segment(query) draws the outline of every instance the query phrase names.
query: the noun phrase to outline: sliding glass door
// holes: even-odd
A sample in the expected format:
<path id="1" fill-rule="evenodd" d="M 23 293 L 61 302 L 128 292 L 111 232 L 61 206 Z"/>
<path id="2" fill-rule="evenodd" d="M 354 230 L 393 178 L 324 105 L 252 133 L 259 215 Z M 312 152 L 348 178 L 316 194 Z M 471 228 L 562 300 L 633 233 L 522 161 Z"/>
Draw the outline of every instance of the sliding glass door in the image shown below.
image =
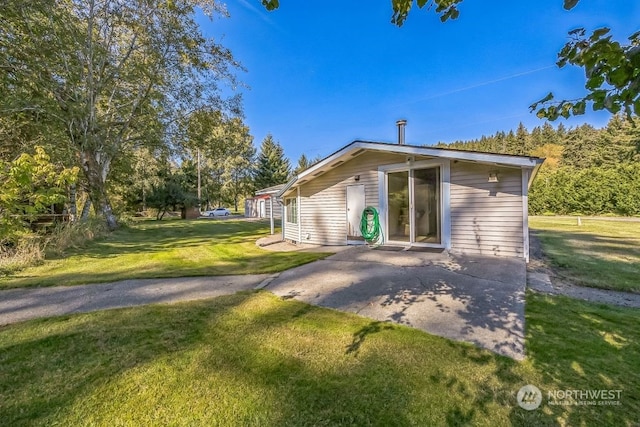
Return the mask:
<path id="1" fill-rule="evenodd" d="M 441 243 L 440 230 L 440 168 L 430 168 L 428 169 L 419 169 L 413 170 L 414 204 L 413 214 L 414 222 L 414 242 L 439 244 Z"/>
<path id="2" fill-rule="evenodd" d="M 441 179 L 439 166 L 430 168 L 416 169 L 387 173 L 387 204 L 388 208 L 387 215 L 387 241 L 430 245 L 441 245 L 441 237 L 440 186 Z"/>
<path id="3" fill-rule="evenodd" d="M 410 227 L 409 196 L 409 172 L 406 171 L 388 173 L 388 240 L 404 242 L 410 242 Z"/>

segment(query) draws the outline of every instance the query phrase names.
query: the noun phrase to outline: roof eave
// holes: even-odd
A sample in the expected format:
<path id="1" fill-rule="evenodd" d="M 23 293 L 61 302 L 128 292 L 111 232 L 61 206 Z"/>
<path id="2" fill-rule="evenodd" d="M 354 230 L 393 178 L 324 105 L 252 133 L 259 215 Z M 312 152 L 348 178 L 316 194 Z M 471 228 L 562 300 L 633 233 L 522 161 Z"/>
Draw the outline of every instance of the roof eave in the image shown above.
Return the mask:
<path id="1" fill-rule="evenodd" d="M 427 156 L 452 160 L 466 161 L 511 167 L 528 168 L 533 169 L 534 175 L 544 160 L 536 157 L 524 156 L 516 156 L 488 153 L 453 150 L 440 148 L 414 146 L 372 142 L 356 140 L 330 155 L 321 161 L 300 173 L 289 181 L 276 195 L 276 197 L 281 197 L 299 181 L 336 161 L 346 155 L 350 152 L 360 150 L 368 150 Z"/>
<path id="2" fill-rule="evenodd" d="M 276 198 L 281 198 L 297 181 L 299 177 L 300 176 L 296 175 L 291 180 L 287 182 L 281 190 L 276 193 Z"/>

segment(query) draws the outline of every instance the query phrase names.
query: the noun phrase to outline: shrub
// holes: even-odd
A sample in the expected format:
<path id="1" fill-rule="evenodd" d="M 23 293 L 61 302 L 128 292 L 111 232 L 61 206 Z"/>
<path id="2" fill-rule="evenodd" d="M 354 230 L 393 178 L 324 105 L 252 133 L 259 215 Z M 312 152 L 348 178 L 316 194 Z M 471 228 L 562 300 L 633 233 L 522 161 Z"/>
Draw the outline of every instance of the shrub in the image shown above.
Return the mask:
<path id="1" fill-rule="evenodd" d="M 606 214 L 629 215 L 640 215 L 640 164 L 623 164 L 614 168 L 592 167 L 581 169 L 573 167 L 562 167 L 552 171 L 544 171 L 539 174 L 531 188 L 529 197 L 531 214 L 537 214 L 552 212 L 558 214 L 566 214 L 601 215 Z"/>
<path id="2" fill-rule="evenodd" d="M 42 263 L 44 259 L 44 255 L 42 237 L 34 233 L 30 233 L 22 236 L 10 245 L 4 245 L 0 247 L 0 275 L 9 275 L 28 267 Z"/>
<path id="3" fill-rule="evenodd" d="M 82 247 L 89 241 L 107 234 L 108 232 L 106 225 L 102 220 L 91 219 L 86 221 L 71 223 L 58 223 L 39 232 L 24 232 L 18 236 L 14 236 L 13 241 L 0 245 L 0 275 L 6 275 L 13 274 L 27 267 L 37 265 L 43 262 L 47 254 L 52 255 L 59 255 L 68 249 Z"/>
<path id="4" fill-rule="evenodd" d="M 107 234 L 108 230 L 105 221 L 93 218 L 85 221 L 70 223 L 59 223 L 48 230 L 44 243 L 44 249 L 49 253 L 59 255 L 68 249 L 82 247 L 89 241 Z"/>

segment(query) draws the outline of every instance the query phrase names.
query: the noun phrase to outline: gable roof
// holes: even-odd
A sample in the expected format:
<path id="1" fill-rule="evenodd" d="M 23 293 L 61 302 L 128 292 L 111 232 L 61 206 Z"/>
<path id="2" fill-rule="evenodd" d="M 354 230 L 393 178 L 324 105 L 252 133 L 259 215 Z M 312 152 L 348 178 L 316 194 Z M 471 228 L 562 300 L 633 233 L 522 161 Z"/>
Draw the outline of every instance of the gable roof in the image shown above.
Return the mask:
<path id="1" fill-rule="evenodd" d="M 465 161 L 509 167 L 533 169 L 529 182 L 529 186 L 538 170 L 545 159 L 531 156 L 523 156 L 480 152 L 443 148 L 409 145 L 400 145 L 396 143 L 389 143 L 355 140 L 312 166 L 296 175 L 279 190 L 276 196 L 280 197 L 297 184 L 303 184 L 348 161 L 367 151 L 427 156 L 431 157 Z"/>
<path id="2" fill-rule="evenodd" d="M 279 184 L 277 185 L 261 189 L 255 191 L 255 196 L 266 195 L 276 194 L 287 184 Z"/>

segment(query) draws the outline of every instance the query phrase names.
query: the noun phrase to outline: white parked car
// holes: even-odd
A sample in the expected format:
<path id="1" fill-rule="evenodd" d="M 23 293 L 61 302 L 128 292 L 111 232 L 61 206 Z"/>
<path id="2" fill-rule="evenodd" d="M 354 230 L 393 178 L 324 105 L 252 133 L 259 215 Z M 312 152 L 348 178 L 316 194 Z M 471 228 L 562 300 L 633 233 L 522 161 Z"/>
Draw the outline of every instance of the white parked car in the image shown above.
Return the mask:
<path id="1" fill-rule="evenodd" d="M 213 210 L 210 210 L 202 212 L 202 216 L 214 217 L 217 216 L 227 216 L 231 215 L 229 210 L 225 208 L 220 207 Z"/>

